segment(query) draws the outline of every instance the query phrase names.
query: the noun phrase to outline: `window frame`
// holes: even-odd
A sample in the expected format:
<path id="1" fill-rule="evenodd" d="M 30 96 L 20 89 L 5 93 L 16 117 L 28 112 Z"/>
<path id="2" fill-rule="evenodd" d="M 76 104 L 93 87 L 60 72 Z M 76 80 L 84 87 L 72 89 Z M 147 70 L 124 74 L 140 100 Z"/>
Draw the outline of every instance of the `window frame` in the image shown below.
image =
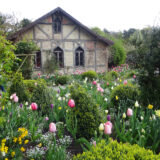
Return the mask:
<path id="1" fill-rule="evenodd" d="M 56 16 L 53 24 L 54 35 L 55 34 L 61 33 L 62 27 L 62 25 L 61 18 L 57 16 L 57 18 Z"/>
<path id="2" fill-rule="evenodd" d="M 78 46 L 76 50 L 75 51 L 75 67 L 84 67 L 85 65 L 85 60 L 84 49 L 83 48 L 79 46 L 79 48 Z M 77 53 L 78 55 L 78 63 L 77 60 Z M 81 58 L 82 56 L 82 60 Z"/>
<path id="3" fill-rule="evenodd" d="M 56 47 L 53 51 L 54 57 L 55 55 L 55 60 L 59 68 L 64 68 L 64 54 L 63 50 L 59 47 Z M 60 59 L 61 56 L 61 61 Z M 60 54 L 61 54 L 61 55 L 60 56 Z"/>
<path id="4" fill-rule="evenodd" d="M 35 55 L 35 68 L 38 69 L 42 68 L 42 55 L 41 55 L 41 51 L 34 52 L 37 54 Z M 37 56 L 40 55 L 40 57 Z M 41 65 L 38 65 L 38 63 Z M 40 59 L 38 60 L 38 58 Z M 40 61 L 38 62 L 38 61 Z"/>

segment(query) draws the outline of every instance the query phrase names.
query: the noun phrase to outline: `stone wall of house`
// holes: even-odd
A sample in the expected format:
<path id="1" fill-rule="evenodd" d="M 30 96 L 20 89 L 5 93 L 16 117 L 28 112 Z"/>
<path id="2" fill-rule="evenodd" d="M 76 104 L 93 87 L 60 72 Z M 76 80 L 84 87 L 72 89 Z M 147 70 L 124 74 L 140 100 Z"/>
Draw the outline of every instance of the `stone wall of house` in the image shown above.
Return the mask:
<path id="1" fill-rule="evenodd" d="M 37 24 L 23 35 L 26 39 L 33 39 L 37 44 L 41 51 L 42 62 L 42 66 L 41 70 L 36 71 L 39 72 L 43 72 L 43 68 L 46 61 L 47 54 L 52 54 L 54 49 L 58 46 L 59 47 L 64 50 L 64 64 L 65 68 L 59 69 L 59 72 L 64 73 L 72 73 L 79 70 L 80 71 L 94 70 L 98 71 L 102 71 L 107 69 L 108 63 L 108 51 L 107 47 L 104 43 L 99 41 L 75 24 L 67 18 L 63 16 L 62 21 L 62 32 L 59 34 L 54 34 L 52 24 L 52 18 L 51 16 L 41 22 L 41 23 Z M 75 67 L 75 59 L 74 55 L 75 51 L 79 46 L 83 48 L 84 49 L 85 59 L 85 67 Z"/>

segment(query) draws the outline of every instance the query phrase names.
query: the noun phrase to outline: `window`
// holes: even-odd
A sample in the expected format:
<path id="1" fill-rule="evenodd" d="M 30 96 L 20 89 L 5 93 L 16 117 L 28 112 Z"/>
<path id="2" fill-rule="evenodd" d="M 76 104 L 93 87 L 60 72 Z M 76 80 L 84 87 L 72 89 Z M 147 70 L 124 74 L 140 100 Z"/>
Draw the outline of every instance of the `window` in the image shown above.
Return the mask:
<path id="1" fill-rule="evenodd" d="M 61 31 L 61 22 L 60 18 L 57 17 L 54 21 L 54 33 L 60 33 Z"/>
<path id="2" fill-rule="evenodd" d="M 84 66 L 84 50 L 80 47 L 78 47 L 75 52 L 75 66 Z"/>
<path id="3" fill-rule="evenodd" d="M 64 67 L 64 58 L 63 51 L 60 47 L 56 47 L 58 48 L 55 48 L 53 52 L 54 52 L 55 59 L 57 64 L 58 64 L 59 67 Z"/>
<path id="4" fill-rule="evenodd" d="M 41 68 L 41 51 L 37 51 L 39 52 L 36 52 L 35 61 L 35 67 L 37 68 Z"/>

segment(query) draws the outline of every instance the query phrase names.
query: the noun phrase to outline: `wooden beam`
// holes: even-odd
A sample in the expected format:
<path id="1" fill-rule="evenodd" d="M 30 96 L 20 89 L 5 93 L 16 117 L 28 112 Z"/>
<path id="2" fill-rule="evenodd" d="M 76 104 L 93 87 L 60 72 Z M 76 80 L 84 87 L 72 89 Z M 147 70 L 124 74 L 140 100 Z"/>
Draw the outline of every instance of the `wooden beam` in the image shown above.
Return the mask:
<path id="1" fill-rule="evenodd" d="M 50 39 L 49 35 L 41 28 L 40 29 L 39 25 L 35 26 L 45 35 L 46 35 L 47 38 Z"/>
<path id="2" fill-rule="evenodd" d="M 63 38 L 66 39 L 79 27 L 75 26 L 72 31 L 68 33 L 66 37 Z"/>

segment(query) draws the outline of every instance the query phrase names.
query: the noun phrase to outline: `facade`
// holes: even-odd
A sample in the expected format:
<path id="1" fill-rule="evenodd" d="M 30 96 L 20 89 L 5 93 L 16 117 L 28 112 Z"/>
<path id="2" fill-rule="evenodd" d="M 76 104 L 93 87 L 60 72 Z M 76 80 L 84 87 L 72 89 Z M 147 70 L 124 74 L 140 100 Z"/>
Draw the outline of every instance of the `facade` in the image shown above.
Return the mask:
<path id="1" fill-rule="evenodd" d="M 9 39 L 15 42 L 22 39 L 28 39 L 33 40 L 37 44 L 40 49 L 36 54 L 36 66 L 35 71 L 40 72 L 44 72 L 46 59 L 52 55 L 54 55 L 55 59 L 59 66 L 59 72 L 66 73 L 72 73 L 78 70 L 83 71 L 92 70 L 99 71 L 108 70 L 108 55 L 109 57 L 108 47 L 114 43 L 107 39 L 101 37 L 85 26 L 78 21 L 70 15 L 60 8 L 58 7 L 52 11 L 33 22 L 26 27 L 14 34 L 9 37 Z"/>

